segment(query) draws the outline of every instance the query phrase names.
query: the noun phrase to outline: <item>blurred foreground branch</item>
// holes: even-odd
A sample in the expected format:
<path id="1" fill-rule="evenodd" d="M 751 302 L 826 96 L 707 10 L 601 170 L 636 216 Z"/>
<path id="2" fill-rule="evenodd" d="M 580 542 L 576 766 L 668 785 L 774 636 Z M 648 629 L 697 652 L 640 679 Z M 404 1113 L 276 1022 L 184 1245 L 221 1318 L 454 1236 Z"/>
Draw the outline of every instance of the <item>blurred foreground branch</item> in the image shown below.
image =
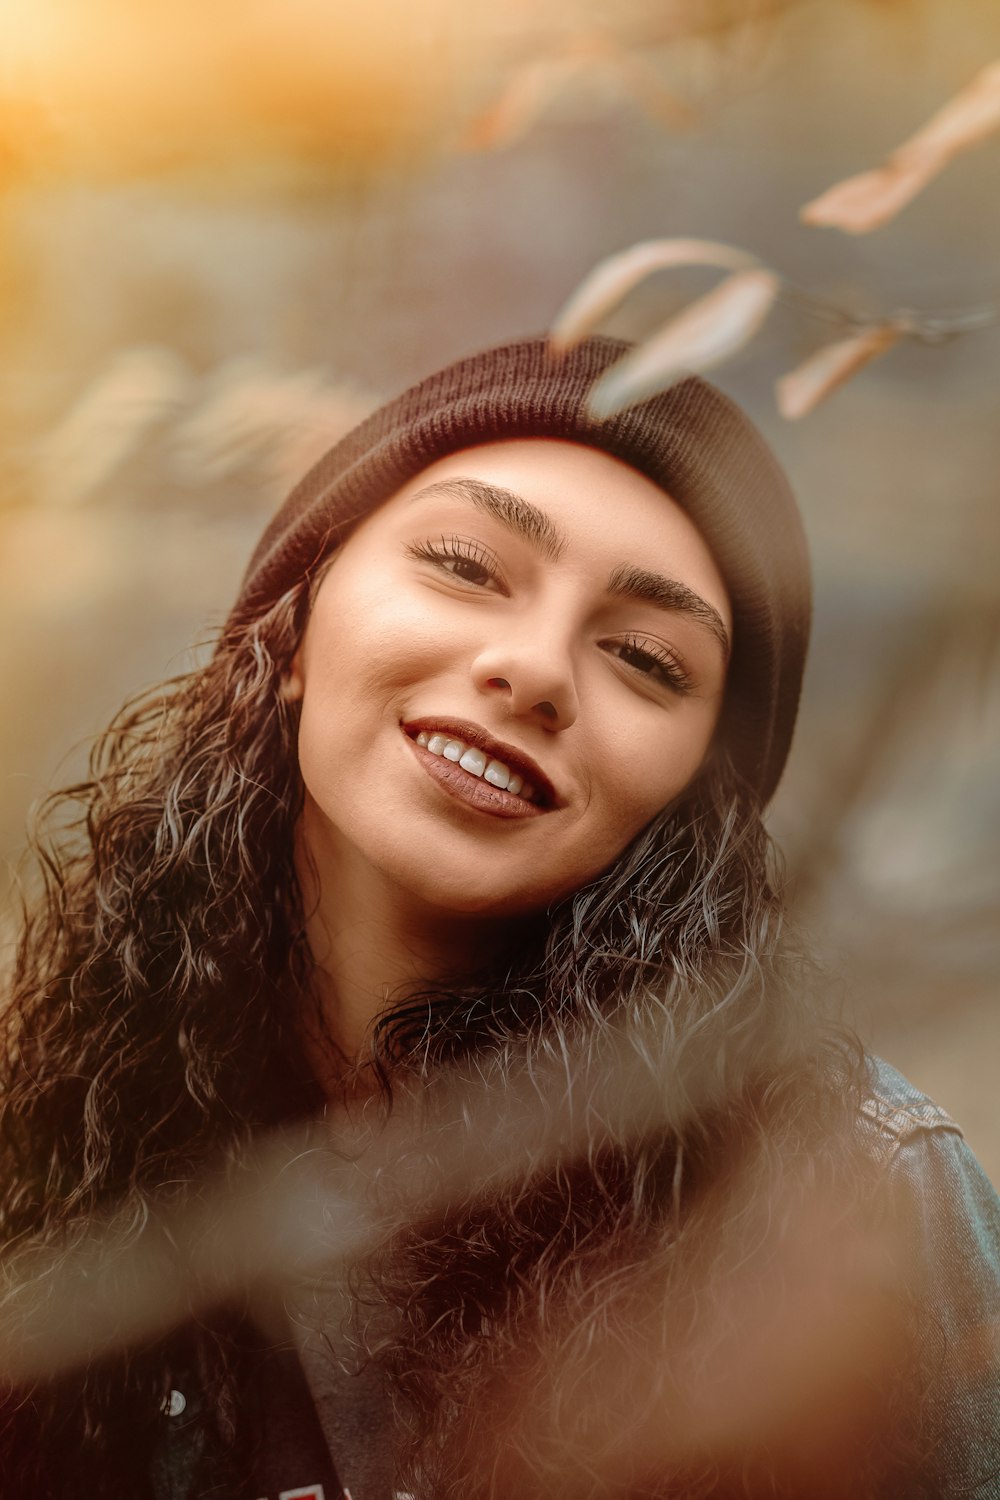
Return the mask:
<path id="1" fill-rule="evenodd" d="M 727 1091 L 750 1077 L 721 1082 L 713 1040 L 681 1059 L 659 1029 L 632 1022 L 597 1048 L 587 1041 L 526 1050 L 516 1066 L 495 1067 L 490 1056 L 405 1087 L 387 1123 L 351 1119 L 290 1129 L 259 1141 L 232 1167 L 187 1189 L 182 1200 L 92 1224 L 56 1251 L 24 1245 L 7 1257 L 0 1311 L 0 1379 L 17 1386 L 138 1345 L 261 1286 L 298 1287 L 365 1257 L 384 1236 L 411 1227 L 430 1237 L 482 1199 L 583 1164 L 593 1172 L 605 1152 L 668 1130 L 681 1139 L 692 1120 L 732 1104 Z M 811 1165 L 789 1161 L 764 1193 L 753 1165 L 731 1160 L 698 1208 L 699 1235 L 688 1246 L 689 1278 L 678 1285 L 672 1259 L 651 1241 L 648 1263 L 626 1236 L 622 1265 L 595 1263 L 593 1245 L 581 1244 L 541 1328 L 530 1328 L 494 1383 L 490 1410 L 461 1413 L 454 1442 L 471 1446 L 469 1462 L 518 1479 L 518 1455 L 531 1448 L 565 1453 L 567 1496 L 582 1474 L 617 1482 L 623 1472 L 650 1474 L 740 1452 L 787 1450 L 789 1463 L 824 1455 L 832 1437 L 852 1436 L 874 1371 L 878 1380 L 900 1351 L 888 1302 L 899 1249 L 881 1221 L 866 1225 L 830 1187 L 818 1193 Z M 772 1057 L 755 1054 L 763 1076 L 779 1057 L 789 1066 L 788 1035 Z M 614 1285 L 614 1298 L 598 1322 L 592 1312 Z"/>

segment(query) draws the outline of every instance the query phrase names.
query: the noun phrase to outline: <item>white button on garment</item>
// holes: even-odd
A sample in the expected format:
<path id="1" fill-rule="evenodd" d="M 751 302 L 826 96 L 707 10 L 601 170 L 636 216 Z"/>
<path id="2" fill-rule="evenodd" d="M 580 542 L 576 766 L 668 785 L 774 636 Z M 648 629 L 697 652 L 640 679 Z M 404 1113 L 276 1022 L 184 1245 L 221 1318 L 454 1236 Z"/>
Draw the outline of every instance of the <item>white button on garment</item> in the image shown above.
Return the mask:
<path id="1" fill-rule="evenodd" d="M 186 1409 L 186 1399 L 180 1390 L 172 1389 L 161 1404 L 161 1410 L 164 1415 L 173 1418 L 180 1416 Z"/>

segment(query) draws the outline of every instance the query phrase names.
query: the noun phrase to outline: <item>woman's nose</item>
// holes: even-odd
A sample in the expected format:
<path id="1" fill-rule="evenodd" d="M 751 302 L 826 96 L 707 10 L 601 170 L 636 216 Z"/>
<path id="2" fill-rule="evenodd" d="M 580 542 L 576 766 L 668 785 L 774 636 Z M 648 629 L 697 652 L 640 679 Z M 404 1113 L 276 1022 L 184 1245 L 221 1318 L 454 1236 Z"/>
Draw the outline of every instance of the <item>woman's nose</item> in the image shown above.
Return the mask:
<path id="1" fill-rule="evenodd" d="M 506 711 L 513 717 L 534 719 L 549 729 L 566 729 L 575 721 L 579 707 L 572 665 L 568 653 L 540 640 L 503 643 L 490 647 L 479 654 L 472 667 L 477 690 L 485 695 L 500 694 L 506 699 Z"/>

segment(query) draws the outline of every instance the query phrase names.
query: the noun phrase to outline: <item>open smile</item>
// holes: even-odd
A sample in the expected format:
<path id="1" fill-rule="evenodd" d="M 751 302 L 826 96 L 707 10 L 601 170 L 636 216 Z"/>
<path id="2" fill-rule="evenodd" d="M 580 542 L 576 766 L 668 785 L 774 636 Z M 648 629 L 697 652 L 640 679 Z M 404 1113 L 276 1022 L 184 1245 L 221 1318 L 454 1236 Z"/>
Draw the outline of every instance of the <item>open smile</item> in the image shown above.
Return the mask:
<path id="1" fill-rule="evenodd" d="M 551 809 L 556 803 L 554 788 L 540 768 L 526 755 L 491 738 L 480 726 L 454 720 L 425 719 L 408 722 L 401 726 L 423 769 L 446 791 L 480 811 L 507 819 L 537 816 Z"/>

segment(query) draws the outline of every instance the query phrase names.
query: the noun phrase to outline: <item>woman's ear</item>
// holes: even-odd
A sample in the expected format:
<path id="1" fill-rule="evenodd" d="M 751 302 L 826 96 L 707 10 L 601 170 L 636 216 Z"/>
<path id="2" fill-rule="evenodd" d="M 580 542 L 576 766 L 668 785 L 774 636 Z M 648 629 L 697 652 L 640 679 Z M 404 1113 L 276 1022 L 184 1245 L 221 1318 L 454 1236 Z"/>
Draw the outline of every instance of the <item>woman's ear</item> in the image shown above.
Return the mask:
<path id="1" fill-rule="evenodd" d="M 279 696 L 282 701 L 287 702 L 300 701 L 304 694 L 304 678 L 302 670 L 300 647 L 293 657 L 288 668 L 281 676 L 279 687 Z"/>
<path id="2" fill-rule="evenodd" d="M 286 671 L 282 673 L 278 694 L 283 702 L 298 702 L 304 697 L 305 682 L 302 658 L 304 643 L 303 638 Z M 324 561 L 316 573 L 312 575 L 309 582 L 308 599 L 308 611 L 311 615 L 321 585 L 326 575 L 336 558 L 337 552 L 332 552 Z"/>

